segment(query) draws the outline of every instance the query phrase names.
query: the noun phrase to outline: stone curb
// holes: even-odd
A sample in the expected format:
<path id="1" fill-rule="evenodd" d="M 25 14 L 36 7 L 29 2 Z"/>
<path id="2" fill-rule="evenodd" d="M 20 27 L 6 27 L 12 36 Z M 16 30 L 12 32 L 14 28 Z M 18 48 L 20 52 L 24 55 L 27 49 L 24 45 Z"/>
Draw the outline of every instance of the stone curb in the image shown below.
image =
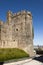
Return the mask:
<path id="1" fill-rule="evenodd" d="M 32 61 L 32 57 L 31 59 L 28 59 L 20 61 L 15 62 L 5 63 L 2 65 L 18 65 L 26 63 Z"/>

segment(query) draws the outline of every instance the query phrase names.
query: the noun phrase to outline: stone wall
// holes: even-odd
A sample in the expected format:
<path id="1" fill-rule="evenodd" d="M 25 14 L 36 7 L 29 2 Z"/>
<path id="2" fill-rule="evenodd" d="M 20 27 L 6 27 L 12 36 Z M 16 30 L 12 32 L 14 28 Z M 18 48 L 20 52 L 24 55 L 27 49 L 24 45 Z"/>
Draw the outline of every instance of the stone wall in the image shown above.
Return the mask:
<path id="1" fill-rule="evenodd" d="M 2 24 L 0 35 L 1 33 L 0 39 L 1 37 L 0 42 L 0 47 L 3 48 L 16 48 L 14 47 L 19 48 L 25 50 L 26 52 L 30 54 L 30 56 L 33 56 L 33 43 L 32 30 L 32 16 L 30 12 L 24 11 L 13 14 L 11 14 L 13 13 L 9 11 L 7 14 L 7 22 L 3 23 L 3 26 Z"/>

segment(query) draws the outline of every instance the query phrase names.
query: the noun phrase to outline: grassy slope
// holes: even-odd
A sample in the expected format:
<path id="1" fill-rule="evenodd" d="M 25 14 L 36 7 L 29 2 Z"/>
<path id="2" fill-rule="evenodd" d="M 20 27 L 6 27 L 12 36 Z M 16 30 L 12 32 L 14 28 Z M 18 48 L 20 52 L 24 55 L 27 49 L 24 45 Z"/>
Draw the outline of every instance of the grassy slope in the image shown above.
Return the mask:
<path id="1" fill-rule="evenodd" d="M 0 49 L 0 61 L 5 61 L 13 59 L 17 59 L 27 57 L 29 57 L 29 55 L 25 52 L 24 51 L 17 48 L 4 48 L 6 49 L 2 48 L 4 49 Z"/>

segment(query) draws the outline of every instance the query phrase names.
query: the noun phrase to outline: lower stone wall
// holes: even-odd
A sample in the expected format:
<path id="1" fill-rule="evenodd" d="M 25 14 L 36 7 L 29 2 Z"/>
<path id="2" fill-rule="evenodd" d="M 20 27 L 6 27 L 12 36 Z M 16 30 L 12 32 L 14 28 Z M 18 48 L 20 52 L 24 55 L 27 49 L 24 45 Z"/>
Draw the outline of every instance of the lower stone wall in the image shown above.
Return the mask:
<path id="1" fill-rule="evenodd" d="M 17 41 L 12 42 L 14 41 L 0 41 L 0 48 L 14 48 L 18 46 Z"/>
<path id="2" fill-rule="evenodd" d="M 26 45 L 27 43 L 20 42 L 20 44 L 18 44 L 18 41 L 0 41 L 0 48 L 18 48 L 23 50 L 29 54 L 30 56 L 34 56 L 33 47 L 33 45 L 31 44 Z M 32 43 L 32 42 L 31 41 L 31 43 Z"/>

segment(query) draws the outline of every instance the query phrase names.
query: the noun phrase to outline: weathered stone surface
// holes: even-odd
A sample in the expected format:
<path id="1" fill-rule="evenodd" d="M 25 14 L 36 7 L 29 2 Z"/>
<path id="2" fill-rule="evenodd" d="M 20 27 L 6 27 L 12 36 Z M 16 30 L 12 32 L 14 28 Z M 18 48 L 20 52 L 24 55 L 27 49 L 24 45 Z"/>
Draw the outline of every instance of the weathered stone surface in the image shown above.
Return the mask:
<path id="1" fill-rule="evenodd" d="M 15 48 L 15 47 L 25 50 L 28 54 L 29 52 L 30 56 L 33 56 L 34 52 L 33 54 L 33 43 L 32 30 L 32 16 L 30 12 L 24 11 L 19 12 L 14 14 L 11 14 L 13 13 L 9 11 L 7 14 L 7 22 L 3 23 L 4 24 L 0 23 L 0 48 Z"/>

